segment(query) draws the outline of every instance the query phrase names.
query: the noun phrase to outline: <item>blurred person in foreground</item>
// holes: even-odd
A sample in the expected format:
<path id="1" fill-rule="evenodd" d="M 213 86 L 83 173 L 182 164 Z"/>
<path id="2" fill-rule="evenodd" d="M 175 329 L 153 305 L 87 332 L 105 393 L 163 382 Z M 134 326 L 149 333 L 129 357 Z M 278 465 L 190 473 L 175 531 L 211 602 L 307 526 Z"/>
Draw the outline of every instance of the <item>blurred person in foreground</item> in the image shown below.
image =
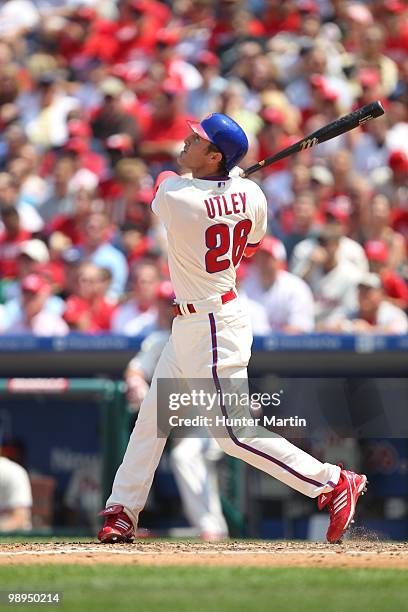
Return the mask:
<path id="1" fill-rule="evenodd" d="M 406 334 L 408 331 L 408 319 L 405 313 L 399 308 L 385 299 L 383 286 L 380 277 L 374 273 L 367 273 L 360 281 L 358 287 L 358 306 L 356 310 L 337 313 L 336 316 L 331 317 L 319 327 L 320 331 L 351 333 L 364 334 L 388 334 L 393 335 Z"/>
<path id="2" fill-rule="evenodd" d="M 260 303 L 264 306 L 271 331 L 297 334 L 313 332 L 314 326 L 314 304 L 312 292 L 306 283 L 298 277 L 285 270 L 286 256 L 284 245 L 274 237 L 266 236 L 263 240 L 257 252 L 254 256 L 254 271 L 248 277 L 244 284 L 244 289 L 253 301 Z"/>
<path id="3" fill-rule="evenodd" d="M 52 292 L 51 285 L 41 276 L 37 274 L 29 274 L 21 283 L 22 296 L 21 301 L 21 311 L 17 317 L 13 320 L 5 330 L 5 333 L 10 335 L 17 334 L 32 334 L 36 336 L 61 336 L 65 335 L 69 332 L 69 328 L 60 316 L 47 309 L 47 302 Z"/>
<path id="4" fill-rule="evenodd" d="M 132 276 L 131 285 L 132 289 L 130 299 L 119 306 L 112 319 L 112 332 L 114 333 L 132 336 L 149 332 L 156 326 L 157 316 L 157 312 L 156 295 L 160 280 L 157 266 L 153 263 L 142 260 L 134 265 L 132 272 Z"/>
<path id="5" fill-rule="evenodd" d="M 170 462 L 179 491 L 185 514 L 191 525 L 197 529 L 202 539 L 206 541 L 217 541 L 228 537 L 228 528 L 221 507 L 216 469 L 216 463 L 224 454 L 209 433 L 201 428 L 194 428 L 191 435 L 175 438 L 170 453 Z M 126 370 L 125 377 L 128 387 L 128 399 L 134 409 L 138 410 L 148 390 L 156 364 L 169 338 L 174 315 L 172 305 L 175 297 L 170 281 L 163 281 L 158 285 L 156 294 L 158 311 L 157 322 L 157 329 L 148 335 L 142 343 L 140 351 L 130 362 Z"/>
<path id="6" fill-rule="evenodd" d="M 32 495 L 31 486 L 28 474 L 26 470 L 20 463 L 22 456 L 22 449 L 15 439 L 6 439 L 0 440 L 0 532 L 17 531 L 27 531 L 31 529 L 32 525 L 31 515 L 32 501 Z"/>

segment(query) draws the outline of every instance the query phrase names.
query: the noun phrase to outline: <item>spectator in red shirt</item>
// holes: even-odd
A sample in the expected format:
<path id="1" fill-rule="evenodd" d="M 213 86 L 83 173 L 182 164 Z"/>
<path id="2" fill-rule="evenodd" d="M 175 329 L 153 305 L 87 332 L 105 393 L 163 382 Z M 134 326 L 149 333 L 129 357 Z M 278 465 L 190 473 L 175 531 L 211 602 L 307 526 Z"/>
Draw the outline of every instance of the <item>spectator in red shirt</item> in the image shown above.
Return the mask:
<path id="1" fill-rule="evenodd" d="M 102 178 L 106 174 L 107 170 L 106 158 L 92 150 L 90 146 L 90 139 L 92 135 L 92 131 L 89 124 L 85 121 L 78 119 L 71 119 L 68 123 L 68 132 L 69 138 L 62 148 L 62 153 L 69 153 L 73 158 L 77 167 L 84 168 L 95 174 L 98 178 Z M 51 173 L 57 158 L 55 151 L 51 151 L 44 156 L 41 169 L 43 174 L 47 175 Z"/>
<path id="2" fill-rule="evenodd" d="M 184 101 L 180 96 L 180 84 L 167 80 L 160 91 L 156 94 L 153 100 L 153 112 L 151 124 L 139 149 L 141 155 L 147 159 L 154 175 L 159 174 L 162 170 L 177 169 L 176 159 L 183 147 L 184 140 L 188 132 L 187 120 L 193 119 L 183 113 Z"/>
<path id="3" fill-rule="evenodd" d="M 109 332 L 111 325 L 111 321 L 115 306 L 107 300 L 104 294 L 104 286 L 102 269 L 90 262 L 84 262 L 78 267 L 77 286 L 76 293 L 68 297 L 66 301 L 66 309 L 64 313 L 64 320 L 73 328 L 79 331 L 92 333 L 103 332 Z"/>
<path id="4" fill-rule="evenodd" d="M 368 224 L 363 235 L 370 240 L 381 240 L 387 245 L 389 252 L 389 263 L 392 269 L 396 269 L 404 263 L 406 259 L 405 241 L 403 235 L 398 232 L 394 231 L 390 225 L 391 211 L 390 203 L 387 197 L 381 194 L 377 194 L 373 198 L 371 203 Z"/>
<path id="5" fill-rule="evenodd" d="M 73 245 L 79 245 L 83 243 L 85 234 L 84 225 L 91 211 L 92 207 L 93 192 L 85 189 L 80 189 L 75 195 L 73 199 L 73 214 L 57 214 L 50 222 L 47 226 L 46 231 L 49 236 L 54 232 L 60 232 L 69 239 Z"/>
<path id="6" fill-rule="evenodd" d="M 87 60 L 94 60 L 109 63 L 119 54 L 121 42 L 117 36 L 118 28 L 118 23 L 104 18 L 95 19 L 91 27 L 89 35 L 84 45 L 82 52 L 83 57 Z"/>
<path id="7" fill-rule="evenodd" d="M 168 8 L 161 2 L 154 0 L 121 0 L 119 3 L 119 17 L 117 25 L 117 29 L 115 37 L 119 44 L 116 54 L 113 56 L 116 62 L 126 62 L 136 57 L 149 56 L 153 54 L 156 41 L 156 36 L 158 31 L 165 26 L 169 19 L 171 14 Z"/>
<path id="8" fill-rule="evenodd" d="M 286 0 L 285 2 L 281 2 L 281 0 L 265 0 L 264 5 L 265 7 L 262 16 L 262 23 L 263 23 L 268 36 L 273 36 L 280 32 L 290 32 L 295 33 L 299 31 L 300 25 L 301 23 L 299 11 L 297 4 L 294 0 Z"/>
<path id="9" fill-rule="evenodd" d="M 112 221 L 120 226 L 126 222 L 139 222 L 142 216 L 147 222 L 146 230 L 150 223 L 147 218 L 150 216 L 150 206 L 147 212 L 145 204 L 142 211 L 140 204 L 142 202 L 150 204 L 153 194 L 151 189 L 152 185 L 152 180 L 148 172 L 147 166 L 142 159 L 136 158 L 124 158 L 118 162 L 114 170 L 114 175 L 111 179 L 100 186 L 101 196 L 108 202 Z"/>
<path id="10" fill-rule="evenodd" d="M 266 107 L 262 110 L 261 115 L 264 124 L 258 136 L 259 152 L 259 158 L 264 159 L 270 156 L 277 151 L 281 150 L 289 145 L 290 140 L 285 131 L 285 115 L 281 110 Z M 282 160 L 269 166 L 263 171 L 265 176 L 280 171 L 288 166 L 288 160 Z"/>
<path id="11" fill-rule="evenodd" d="M 209 49 L 219 53 L 231 47 L 236 41 L 239 35 L 241 39 L 245 37 L 257 37 L 265 35 L 265 29 L 263 23 L 245 10 L 243 0 L 220 0 L 217 4 L 217 12 L 216 23 L 211 32 L 211 36 L 209 42 Z"/>
<path id="12" fill-rule="evenodd" d="M 0 207 L 0 214 L 4 227 L 0 232 L 0 279 L 12 280 L 16 278 L 18 273 L 17 258 L 20 253 L 20 244 L 31 237 L 31 233 L 21 228 L 20 217 L 16 208 L 12 206 Z"/>
<path id="13" fill-rule="evenodd" d="M 385 45 L 387 52 L 396 62 L 400 62 L 408 53 L 408 17 L 407 6 L 404 0 L 385 0 L 383 3 L 383 10 L 380 21 L 384 24 L 387 34 Z"/>
<path id="14" fill-rule="evenodd" d="M 403 150 L 395 150 L 389 155 L 388 163 L 390 171 L 385 180 L 379 181 L 377 187 L 378 192 L 386 195 L 393 206 L 393 215 L 399 217 L 400 213 L 406 211 L 408 198 L 408 154 Z"/>
<path id="15" fill-rule="evenodd" d="M 386 298 L 393 304 L 404 310 L 408 308 L 408 286 L 404 279 L 395 272 L 389 263 L 389 250 L 386 243 L 380 240 L 368 240 L 365 245 L 365 250 L 369 263 L 370 271 L 380 275 Z"/>
<path id="16" fill-rule="evenodd" d="M 72 65 L 80 60 L 83 56 L 83 50 L 90 33 L 92 26 L 96 19 L 96 11 L 90 7 L 80 7 L 69 15 L 68 15 L 64 26 L 58 33 L 57 41 L 59 54 L 69 63 Z"/>

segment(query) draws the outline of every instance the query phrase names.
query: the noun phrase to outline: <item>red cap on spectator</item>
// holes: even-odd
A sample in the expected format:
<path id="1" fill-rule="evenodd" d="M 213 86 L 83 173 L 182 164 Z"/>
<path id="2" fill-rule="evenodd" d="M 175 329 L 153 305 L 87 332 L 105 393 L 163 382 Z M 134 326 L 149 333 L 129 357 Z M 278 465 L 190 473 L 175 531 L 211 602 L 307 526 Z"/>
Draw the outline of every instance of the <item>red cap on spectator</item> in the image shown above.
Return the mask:
<path id="1" fill-rule="evenodd" d="M 388 162 L 392 170 L 402 172 L 408 172 L 408 156 L 404 151 L 400 150 L 395 150 L 390 154 Z"/>
<path id="2" fill-rule="evenodd" d="M 300 0 L 298 3 L 298 8 L 300 12 L 312 14 L 319 14 L 319 8 L 317 4 L 317 3 L 312 0 Z"/>
<path id="3" fill-rule="evenodd" d="M 74 19 L 81 19 L 87 21 L 92 21 L 96 18 L 97 14 L 95 9 L 91 7 L 82 6 L 78 8 L 77 8 L 73 14 L 70 16 Z"/>
<path id="4" fill-rule="evenodd" d="M 165 79 L 161 86 L 161 91 L 168 95 L 175 96 L 185 91 L 185 88 L 181 78 L 178 74 L 173 76 Z"/>
<path id="5" fill-rule="evenodd" d="M 24 278 L 21 284 L 22 290 L 26 292 L 37 293 L 42 293 L 50 288 L 49 283 L 43 278 L 37 274 L 30 274 Z"/>
<path id="6" fill-rule="evenodd" d="M 265 122 L 270 123 L 276 125 L 283 125 L 285 118 L 284 113 L 276 108 L 266 107 L 261 111 L 260 116 Z"/>
<path id="7" fill-rule="evenodd" d="M 406 9 L 406 7 L 404 3 L 399 0 L 384 0 L 384 9 L 390 12 L 398 14 L 404 13 Z"/>
<path id="8" fill-rule="evenodd" d="M 378 240 L 371 240 L 365 243 L 365 252 L 369 260 L 373 261 L 386 262 L 388 259 L 388 248 L 385 242 Z"/>
<path id="9" fill-rule="evenodd" d="M 71 138 L 87 138 L 91 137 L 92 133 L 90 126 L 87 122 L 79 119 L 71 119 L 68 123 L 67 128 L 68 126 L 68 133 Z"/>
<path id="10" fill-rule="evenodd" d="M 162 281 L 159 285 L 157 291 L 157 298 L 159 299 L 163 299 L 167 301 L 172 302 L 175 300 L 175 296 L 174 291 L 172 285 L 170 281 Z"/>
<path id="11" fill-rule="evenodd" d="M 277 260 L 282 262 L 286 262 L 286 250 L 283 243 L 279 240 L 271 236 L 265 236 L 260 245 L 259 250 L 265 252 L 269 254 Z"/>
<path id="12" fill-rule="evenodd" d="M 220 62 L 219 61 L 218 57 L 213 53 L 205 50 L 200 53 L 197 59 L 197 64 L 199 64 L 209 66 L 218 66 Z"/>

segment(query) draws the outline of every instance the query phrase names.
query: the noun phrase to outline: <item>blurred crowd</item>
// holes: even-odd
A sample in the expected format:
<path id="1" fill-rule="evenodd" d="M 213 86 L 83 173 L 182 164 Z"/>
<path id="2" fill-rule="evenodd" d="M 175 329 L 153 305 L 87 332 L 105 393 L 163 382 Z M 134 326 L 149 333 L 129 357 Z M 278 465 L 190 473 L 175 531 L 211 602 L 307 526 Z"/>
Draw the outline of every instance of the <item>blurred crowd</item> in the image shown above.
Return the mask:
<path id="1" fill-rule="evenodd" d="M 188 133 L 187 118 L 201 119 L 215 110 L 232 116 L 247 132 L 251 145 L 243 167 L 266 157 L 343 114 L 371 101 L 382 100 L 386 114 L 347 134 L 276 163 L 253 175 L 268 197 L 269 231 L 257 254 L 239 267 L 239 290 L 248 307 L 256 334 L 328 332 L 345 333 L 407 333 L 408 281 L 408 12 L 405 0 L 284 0 L 5 0 L 0 8 L 0 334 L 64 335 L 70 332 L 146 334 L 160 327 L 161 303 L 169 304 L 171 296 L 161 285 L 168 277 L 165 233 L 150 209 L 155 179 L 162 170 L 178 170 L 176 160 Z"/>

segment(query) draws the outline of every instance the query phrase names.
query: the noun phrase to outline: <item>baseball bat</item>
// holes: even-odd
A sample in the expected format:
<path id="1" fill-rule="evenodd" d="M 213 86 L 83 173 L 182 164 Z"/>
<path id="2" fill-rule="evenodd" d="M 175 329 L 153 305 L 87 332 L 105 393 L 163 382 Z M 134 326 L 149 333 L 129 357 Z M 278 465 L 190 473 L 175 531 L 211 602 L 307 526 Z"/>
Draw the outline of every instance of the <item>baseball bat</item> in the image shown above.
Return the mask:
<path id="1" fill-rule="evenodd" d="M 324 126 L 301 140 L 273 155 L 245 169 L 241 175 L 245 178 L 257 171 L 286 157 L 317 145 L 349 131 L 367 122 L 384 114 L 384 109 L 380 101 L 376 101 L 360 108 Z"/>

